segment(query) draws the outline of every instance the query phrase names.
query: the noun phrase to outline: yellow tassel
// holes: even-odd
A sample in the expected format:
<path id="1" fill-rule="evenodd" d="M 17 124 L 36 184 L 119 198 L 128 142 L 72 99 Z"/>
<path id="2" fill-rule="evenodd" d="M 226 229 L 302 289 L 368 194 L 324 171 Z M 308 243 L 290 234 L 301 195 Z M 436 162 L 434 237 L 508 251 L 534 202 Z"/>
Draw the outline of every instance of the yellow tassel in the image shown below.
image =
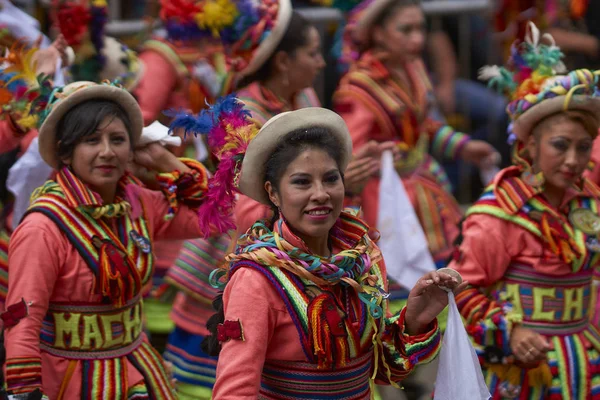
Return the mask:
<path id="1" fill-rule="evenodd" d="M 533 387 L 550 386 L 552 382 L 552 375 L 548 364 L 545 362 L 534 368 L 527 371 L 528 377 L 529 385 Z"/>
<path id="2" fill-rule="evenodd" d="M 503 381 L 505 380 L 510 366 L 502 364 L 490 364 L 486 366 L 487 370 L 488 370 L 498 377 L 499 380 Z"/>
<path id="3" fill-rule="evenodd" d="M 521 378 L 522 368 L 512 365 L 508 368 L 508 369 L 505 380 L 512 385 L 519 385 L 521 382 Z"/>

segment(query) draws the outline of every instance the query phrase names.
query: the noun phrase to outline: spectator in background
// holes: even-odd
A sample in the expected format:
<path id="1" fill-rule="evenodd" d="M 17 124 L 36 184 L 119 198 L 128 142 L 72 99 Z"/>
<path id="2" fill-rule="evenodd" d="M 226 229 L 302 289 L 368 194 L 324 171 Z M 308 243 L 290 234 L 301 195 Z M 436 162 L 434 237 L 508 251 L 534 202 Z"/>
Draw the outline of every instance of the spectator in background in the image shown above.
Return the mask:
<path id="1" fill-rule="evenodd" d="M 505 111 L 506 99 L 476 80 L 477 71 L 488 63 L 491 41 L 491 32 L 486 28 L 485 17 L 481 15 L 466 16 L 465 20 L 460 16 L 453 15 L 436 18 L 428 22 L 430 29 L 427 45 L 427 59 L 428 69 L 432 74 L 437 107 L 433 115 L 438 119 L 460 129 L 471 132 L 471 138 L 488 141 L 501 153 L 505 162 L 509 162 L 510 152 L 504 136 L 508 123 L 508 119 Z M 446 161 L 443 165 L 455 189 L 459 187 L 459 171 L 461 167 L 461 161 Z M 475 170 L 469 168 L 472 190 L 470 199 L 478 197 L 483 187 Z M 468 23 L 469 37 L 468 42 L 461 42 L 460 33 L 460 25 L 463 21 Z M 469 52 L 470 63 L 466 65 L 459 65 L 457 54 L 461 52 Z M 460 68 L 468 68 L 467 74 L 460 72 Z"/>

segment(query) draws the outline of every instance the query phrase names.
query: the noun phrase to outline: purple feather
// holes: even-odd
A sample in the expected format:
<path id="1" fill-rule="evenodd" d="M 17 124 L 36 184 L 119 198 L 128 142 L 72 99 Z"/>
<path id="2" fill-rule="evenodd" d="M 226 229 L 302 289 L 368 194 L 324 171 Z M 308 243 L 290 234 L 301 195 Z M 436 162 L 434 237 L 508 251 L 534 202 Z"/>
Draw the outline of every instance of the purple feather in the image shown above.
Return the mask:
<path id="1" fill-rule="evenodd" d="M 92 6 L 90 9 L 91 20 L 89 24 L 90 30 L 90 39 L 96 50 L 97 55 L 96 56 L 101 66 L 105 64 L 105 58 L 101 51 L 102 51 L 104 44 L 105 28 L 107 21 L 107 12 L 106 7 L 101 7 Z"/>

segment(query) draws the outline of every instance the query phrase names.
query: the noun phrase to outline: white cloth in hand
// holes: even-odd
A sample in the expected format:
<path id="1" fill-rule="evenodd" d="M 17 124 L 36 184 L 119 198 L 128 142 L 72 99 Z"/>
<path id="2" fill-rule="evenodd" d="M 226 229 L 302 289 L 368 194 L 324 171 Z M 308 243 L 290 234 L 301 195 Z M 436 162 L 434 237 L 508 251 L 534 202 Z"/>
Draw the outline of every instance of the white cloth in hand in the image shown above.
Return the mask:
<path id="1" fill-rule="evenodd" d="M 137 145 L 142 147 L 151 143 L 158 142 L 162 145 L 168 145 L 177 147 L 181 145 L 182 141 L 180 137 L 171 135 L 169 133 L 169 128 L 157 121 L 156 121 L 151 124 L 143 129 L 142 134 L 137 144 Z"/>
<path id="2" fill-rule="evenodd" d="M 423 275 L 436 269 L 428 247 L 428 243 L 401 179 L 395 170 L 392 152 L 388 150 L 382 154 L 381 176 L 379 194 L 379 204 L 377 228 L 380 234 L 380 239 L 378 243 L 386 263 L 387 274 L 403 286 L 411 289 Z"/>
<path id="3" fill-rule="evenodd" d="M 489 400 L 491 396 L 485 382 L 477 356 L 465 329 L 452 292 L 449 292 L 448 319 L 440 353 L 438 371 L 436 379 L 434 400 L 456 400 L 460 399 L 477 400 Z"/>

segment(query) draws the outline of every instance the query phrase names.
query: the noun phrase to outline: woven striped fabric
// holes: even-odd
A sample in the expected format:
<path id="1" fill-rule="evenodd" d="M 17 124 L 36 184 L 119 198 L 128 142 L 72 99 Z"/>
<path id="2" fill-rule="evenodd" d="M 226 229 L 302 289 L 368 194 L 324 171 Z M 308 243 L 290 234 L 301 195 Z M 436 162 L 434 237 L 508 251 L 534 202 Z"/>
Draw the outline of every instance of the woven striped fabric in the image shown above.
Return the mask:
<path id="1" fill-rule="evenodd" d="M 600 264 L 600 253 L 589 250 L 587 244 L 588 239 L 593 239 L 596 235 L 588 235 L 573 225 L 568 217 L 569 213 L 574 210 L 586 209 L 597 215 L 599 211 L 598 200 L 600 194 L 596 186 L 585 180 L 579 195 L 569 202 L 567 210 L 563 213 L 559 213 L 535 190 L 521 179 L 521 170 L 517 167 L 509 167 L 498 174 L 494 183 L 488 187 L 482 196 L 467 212 L 467 216 L 479 214 L 487 214 L 510 222 L 528 231 L 539 238 L 543 242 L 548 245 L 550 240 L 555 241 L 564 240 L 569 252 L 574 258 L 569 261 L 574 272 L 595 267 Z M 558 222 L 551 227 L 556 231 L 552 236 L 544 233 L 538 217 L 534 219 L 534 215 L 545 215 Z M 562 257 L 567 257 L 561 247 L 557 249 L 556 254 Z"/>
<path id="2" fill-rule="evenodd" d="M 180 383 L 188 385 L 198 386 L 207 389 L 210 398 L 210 392 L 215 382 L 216 374 L 217 358 L 209 356 L 202 351 L 200 346 L 205 336 L 192 334 L 179 327 L 176 327 L 174 331 L 170 334 L 166 350 L 164 354 L 164 359 L 172 363 L 174 368 L 174 375 L 179 389 Z M 186 386 L 187 392 L 191 389 Z"/>
<path id="3" fill-rule="evenodd" d="M 416 146 L 423 133 L 429 135 L 431 139 L 431 148 L 435 155 L 441 157 L 454 158 L 459 154 L 460 150 L 469 139 L 467 135 L 456 132 L 449 126 L 434 122 L 428 117 L 429 107 L 429 94 L 432 89 L 423 61 L 418 60 L 405 66 L 411 83 L 410 89 L 400 80 L 394 78 L 378 58 L 369 52 L 365 52 L 361 58 L 343 78 L 338 89 L 334 95 L 334 104 L 343 104 L 345 98 L 357 99 L 371 111 L 379 129 L 371 135 L 370 139 L 378 141 L 397 140 L 412 148 Z"/>
<path id="4" fill-rule="evenodd" d="M 522 315 L 522 325 L 543 335 L 552 343 L 553 349 L 547 353 L 550 372 L 552 376 L 551 384 L 548 386 L 532 381 L 526 370 L 522 372 L 520 385 L 522 389 L 519 399 L 554 399 L 569 400 L 600 399 L 600 332 L 597 326 L 590 323 L 590 314 L 594 305 L 590 304 L 591 294 L 592 271 L 588 269 L 569 275 L 560 277 L 542 274 L 527 265 L 513 264 L 509 269 L 494 296 L 499 303 L 505 298 L 510 300 L 512 312 Z M 488 369 L 484 368 L 485 376 L 493 396 L 498 396 L 505 383 L 500 381 L 492 368 Z M 477 351 L 482 355 L 482 349 Z"/>
<path id="5" fill-rule="evenodd" d="M 198 239 L 186 241 L 183 246 L 174 264 L 168 271 L 165 277 L 165 280 L 196 299 L 210 304 L 218 291 L 209 284 L 209 275 L 215 269 L 224 261 L 225 252 L 230 244 L 230 238 L 227 234 L 206 239 Z"/>
<path id="6" fill-rule="evenodd" d="M 333 370 L 317 370 L 314 364 L 299 362 L 280 362 L 268 361 L 264 367 L 261 382 L 261 386 L 258 398 L 266 400 L 271 399 L 324 399 L 351 400 L 365 400 L 370 399 L 370 389 L 369 376 L 372 371 L 373 356 L 370 352 L 353 360 L 347 365 Z"/>
<path id="7" fill-rule="evenodd" d="M 100 272 L 100 256 L 99 251 L 92 243 L 91 239 L 95 236 L 108 241 L 125 253 L 136 267 L 142 284 L 146 283 L 151 277 L 155 258 L 151 252 L 143 252 L 131 237 L 132 231 L 144 238 L 151 238 L 144 209 L 142 217 L 133 219 L 129 212 L 121 212 L 122 215 L 114 217 L 117 228 L 115 232 L 111 229 L 105 219 L 94 217 L 92 210 L 97 206 L 99 201 L 94 197 L 94 193 L 65 168 L 58 176 L 56 183 L 49 181 L 42 187 L 43 193 L 33 201 L 27 213 L 40 212 L 52 220 L 65 235 L 98 279 Z M 141 287 L 136 287 L 134 295 L 141 290 Z M 123 179 L 120 185 L 124 187 L 127 181 Z M 133 181 L 129 184 L 135 185 Z"/>

